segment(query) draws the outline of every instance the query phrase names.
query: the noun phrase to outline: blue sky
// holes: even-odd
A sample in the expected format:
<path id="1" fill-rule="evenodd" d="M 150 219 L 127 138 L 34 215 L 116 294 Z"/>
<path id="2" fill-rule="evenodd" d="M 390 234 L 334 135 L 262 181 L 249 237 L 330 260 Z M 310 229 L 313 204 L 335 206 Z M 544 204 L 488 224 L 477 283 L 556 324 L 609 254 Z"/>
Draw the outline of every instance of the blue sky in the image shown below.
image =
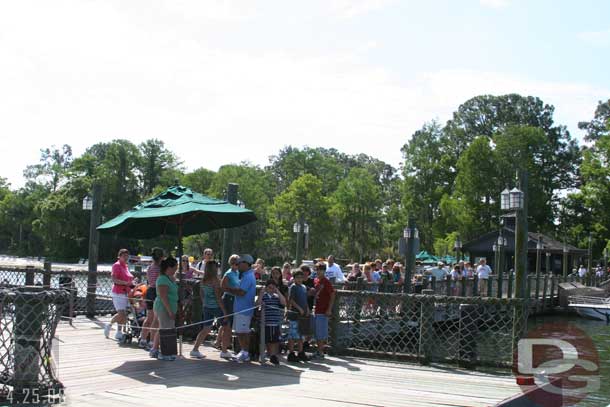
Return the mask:
<path id="1" fill-rule="evenodd" d="M 377 0 L 275 1 L 120 1 L 90 2 L 71 0 L 49 2 L 24 0 L 0 4 L 0 136 L 7 151 L 15 152 L 0 163 L 0 174 L 17 187 L 23 185 L 21 174 L 26 165 L 37 162 L 40 148 L 69 143 L 77 155 L 96 142 L 125 138 L 137 143 L 152 137 L 164 140 L 190 170 L 203 166 L 217 171 L 219 165 L 246 160 L 262 166 L 285 145 L 334 147 L 347 153 L 367 153 L 397 166 L 401 160 L 400 148 L 415 130 L 432 118 L 445 122 L 461 102 L 480 94 L 503 94 L 511 92 L 537 96 L 556 107 L 555 122 L 565 125 L 578 138 L 577 122 L 591 118 L 598 100 L 609 99 L 610 1 L 527 1 L 505 0 L 406 1 Z"/>

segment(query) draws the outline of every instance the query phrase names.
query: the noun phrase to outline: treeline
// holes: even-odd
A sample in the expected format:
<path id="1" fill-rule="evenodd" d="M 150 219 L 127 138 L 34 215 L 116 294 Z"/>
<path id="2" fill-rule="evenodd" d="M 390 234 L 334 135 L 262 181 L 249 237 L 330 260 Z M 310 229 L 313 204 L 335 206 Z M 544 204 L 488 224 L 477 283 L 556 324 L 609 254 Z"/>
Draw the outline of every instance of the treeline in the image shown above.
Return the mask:
<path id="1" fill-rule="evenodd" d="M 599 257 L 610 236 L 610 101 L 600 102 L 591 119 L 578 124 L 586 133 L 585 143 L 580 146 L 563 125 L 553 123 L 554 108 L 537 98 L 512 94 L 503 96 L 478 96 L 463 103 L 444 126 L 436 121 L 426 123 L 410 137 L 402 149 L 404 161 L 400 169 L 365 154 L 348 155 L 334 149 L 284 147 L 263 168 L 246 162 L 222 166 L 217 172 L 202 168 L 187 173 L 177 154 L 166 147 L 162 141 L 152 139 L 137 145 L 125 139 L 95 144 L 79 157 L 74 157 L 69 145 L 44 149 L 39 162 L 25 168 L 26 185 L 18 190 L 11 189 L 5 179 L 0 178 L 0 252 L 21 255 L 41 255 L 58 260 L 73 260 L 87 257 L 89 213 L 82 210 L 82 198 L 89 194 L 95 181 L 103 187 L 102 220 L 108 220 L 176 182 L 213 197 L 223 198 L 228 182 L 239 183 L 239 199 L 257 214 L 259 221 L 242 228 L 237 233 L 235 250 L 249 252 L 276 262 L 293 259 L 296 245 L 292 224 L 302 215 L 311 230 L 306 257 L 318 257 L 332 253 L 341 258 L 360 260 L 376 257 L 397 256 L 396 245 L 409 216 L 414 216 L 420 231 L 421 247 L 440 255 L 450 253 L 456 233 L 466 241 L 498 227 L 500 212 L 498 198 L 502 189 L 514 185 L 514 175 L 519 167 L 529 171 L 529 230 L 566 237 L 568 242 L 585 248 L 592 233 L 594 256 Z M 100 257 L 110 261 L 119 245 L 144 254 L 155 244 L 173 249 L 176 240 L 136 241 L 105 235 L 101 240 Z M 222 236 L 219 231 L 184 239 L 186 251 L 197 255 L 206 245 L 220 251 Z"/>

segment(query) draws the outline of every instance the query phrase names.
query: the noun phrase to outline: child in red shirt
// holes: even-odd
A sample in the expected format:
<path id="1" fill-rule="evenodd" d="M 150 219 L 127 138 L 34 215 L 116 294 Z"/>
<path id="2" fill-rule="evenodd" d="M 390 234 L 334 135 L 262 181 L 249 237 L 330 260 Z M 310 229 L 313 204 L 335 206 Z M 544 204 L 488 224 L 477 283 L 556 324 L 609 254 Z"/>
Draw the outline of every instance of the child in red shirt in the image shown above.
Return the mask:
<path id="1" fill-rule="evenodd" d="M 332 310 L 335 297 L 335 290 L 330 280 L 325 277 L 326 267 L 324 263 L 321 262 L 316 265 L 317 277 L 314 282 L 315 296 L 314 321 L 315 331 L 315 336 L 317 343 L 317 351 L 314 358 L 324 359 L 324 351 L 328 335 L 328 319 L 332 314 Z"/>

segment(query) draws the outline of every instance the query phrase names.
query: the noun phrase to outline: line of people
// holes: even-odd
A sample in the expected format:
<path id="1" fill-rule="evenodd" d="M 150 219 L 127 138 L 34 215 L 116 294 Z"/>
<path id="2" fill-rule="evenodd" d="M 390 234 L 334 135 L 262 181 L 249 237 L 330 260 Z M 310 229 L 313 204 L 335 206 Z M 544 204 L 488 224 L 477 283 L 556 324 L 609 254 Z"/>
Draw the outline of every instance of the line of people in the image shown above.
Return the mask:
<path id="1" fill-rule="evenodd" d="M 308 361 L 303 349 L 303 339 L 314 337 L 318 343 L 314 357 L 323 358 L 328 332 L 328 321 L 334 300 L 334 284 L 326 277 L 327 264 L 322 262 L 316 263 L 317 278 L 312 279 L 310 266 L 304 265 L 292 273 L 289 264 L 284 264 L 283 268 L 273 267 L 264 289 L 256 299 L 256 264 L 250 255 L 232 255 L 229 259 L 230 268 L 219 277 L 219 264 L 214 260 L 212 249 L 205 249 L 203 258 L 195 267 L 191 267 L 187 258 L 183 257 L 183 276 L 199 274 L 203 276 L 201 283 L 203 311 L 202 327 L 189 354 L 193 358 L 201 359 L 205 356 L 200 350 L 201 345 L 210 332 L 214 321 L 220 326 L 217 342 L 221 358 L 245 362 L 250 360 L 250 340 L 252 319 L 256 308 L 262 305 L 265 315 L 265 340 L 270 361 L 274 364 L 279 364 L 279 347 L 281 335 L 281 327 L 285 316 L 288 322 L 288 362 Z M 162 249 L 154 248 L 153 253 L 153 262 L 147 270 L 147 285 L 143 288 L 136 287 L 144 296 L 147 312 L 141 331 L 139 346 L 148 349 L 151 357 L 163 360 L 175 360 L 176 355 L 164 355 L 160 350 L 160 330 L 175 328 L 175 320 L 178 306 L 177 261 L 172 257 L 164 257 Z M 127 321 L 127 316 L 134 279 L 127 265 L 129 254 L 126 249 L 120 249 L 117 261 L 112 268 L 112 301 L 117 312 L 104 328 L 104 335 L 109 337 L 112 324 L 117 323 L 116 339 L 121 341 Z M 237 336 L 240 350 L 236 355 L 228 351 L 233 333 Z"/>

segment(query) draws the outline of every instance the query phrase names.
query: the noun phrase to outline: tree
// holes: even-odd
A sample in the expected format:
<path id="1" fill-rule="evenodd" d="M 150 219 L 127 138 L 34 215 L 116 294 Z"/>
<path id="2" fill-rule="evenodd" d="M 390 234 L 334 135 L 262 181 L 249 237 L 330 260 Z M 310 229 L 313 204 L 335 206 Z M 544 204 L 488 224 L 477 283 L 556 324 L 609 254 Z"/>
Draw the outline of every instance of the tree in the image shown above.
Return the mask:
<path id="1" fill-rule="evenodd" d="M 445 196 L 445 200 L 451 200 L 451 202 L 444 202 L 443 206 L 446 212 L 445 217 L 453 220 L 455 227 L 465 239 L 474 238 L 492 229 L 497 222 L 499 209 L 496 202 L 501 190 L 498 181 L 498 171 L 496 158 L 490 144 L 490 140 L 484 136 L 476 138 L 463 153 L 457 164 L 457 174 L 454 192 L 451 197 Z"/>
<path id="2" fill-rule="evenodd" d="M 166 149 L 163 141 L 156 139 L 149 139 L 142 143 L 138 146 L 141 156 L 137 166 L 140 172 L 142 187 L 144 195 L 148 195 L 152 193 L 156 186 L 160 185 L 165 173 L 170 172 L 175 169 L 180 165 L 174 153 Z M 165 184 L 173 184 L 173 179 L 165 179 Z M 172 176 L 179 175 L 172 172 Z"/>
<path id="3" fill-rule="evenodd" d="M 578 128 L 586 132 L 585 136 L 585 140 L 589 142 L 598 140 L 602 136 L 610 134 L 608 123 L 610 119 L 610 99 L 604 102 L 599 101 L 592 120 L 588 122 L 578 122 Z"/>
<path id="4" fill-rule="evenodd" d="M 205 194 L 211 186 L 216 174 L 215 172 L 204 168 L 199 168 L 183 175 L 181 181 L 181 185 L 191 188 L 194 191 Z"/>
<path id="5" fill-rule="evenodd" d="M 380 247 L 381 239 L 380 220 L 382 200 L 377 198 L 381 196 L 381 189 L 377 184 L 372 174 L 364 168 L 353 168 L 345 179 L 340 182 L 330 201 L 330 214 L 334 221 L 337 240 L 346 255 L 351 258 L 360 261 L 366 256 L 374 255 L 376 250 Z"/>
<path id="6" fill-rule="evenodd" d="M 296 246 L 296 235 L 293 231 L 293 224 L 301 217 L 309 224 L 310 244 L 308 253 L 312 256 L 322 256 L 327 254 L 331 248 L 328 237 L 331 231 L 328 218 L 329 200 L 323 193 L 323 181 L 309 173 L 298 178 L 281 194 L 277 196 L 268 211 L 268 221 L 267 238 L 266 242 L 274 252 L 278 253 L 283 259 L 292 258 L 293 251 Z"/>
<path id="7" fill-rule="evenodd" d="M 52 192 L 56 191 L 60 185 L 65 175 L 73 160 L 71 147 L 66 144 L 60 150 L 54 146 L 45 149 L 41 149 L 41 158 L 38 164 L 28 166 L 24 172 L 24 176 L 29 182 L 40 183 Z"/>
<path id="8" fill-rule="evenodd" d="M 443 196 L 450 194 L 452 186 L 451 168 L 447 167 L 444 159 L 445 155 L 444 134 L 439 124 L 433 121 L 425 124 L 422 128 L 414 133 L 409 142 L 402 147 L 404 161 L 403 172 L 404 180 L 402 198 L 402 203 L 404 210 L 403 220 L 407 220 L 407 214 L 414 216 L 419 229 L 422 248 L 431 249 L 435 237 L 445 229 L 444 222 L 440 217 L 440 203 Z"/>

